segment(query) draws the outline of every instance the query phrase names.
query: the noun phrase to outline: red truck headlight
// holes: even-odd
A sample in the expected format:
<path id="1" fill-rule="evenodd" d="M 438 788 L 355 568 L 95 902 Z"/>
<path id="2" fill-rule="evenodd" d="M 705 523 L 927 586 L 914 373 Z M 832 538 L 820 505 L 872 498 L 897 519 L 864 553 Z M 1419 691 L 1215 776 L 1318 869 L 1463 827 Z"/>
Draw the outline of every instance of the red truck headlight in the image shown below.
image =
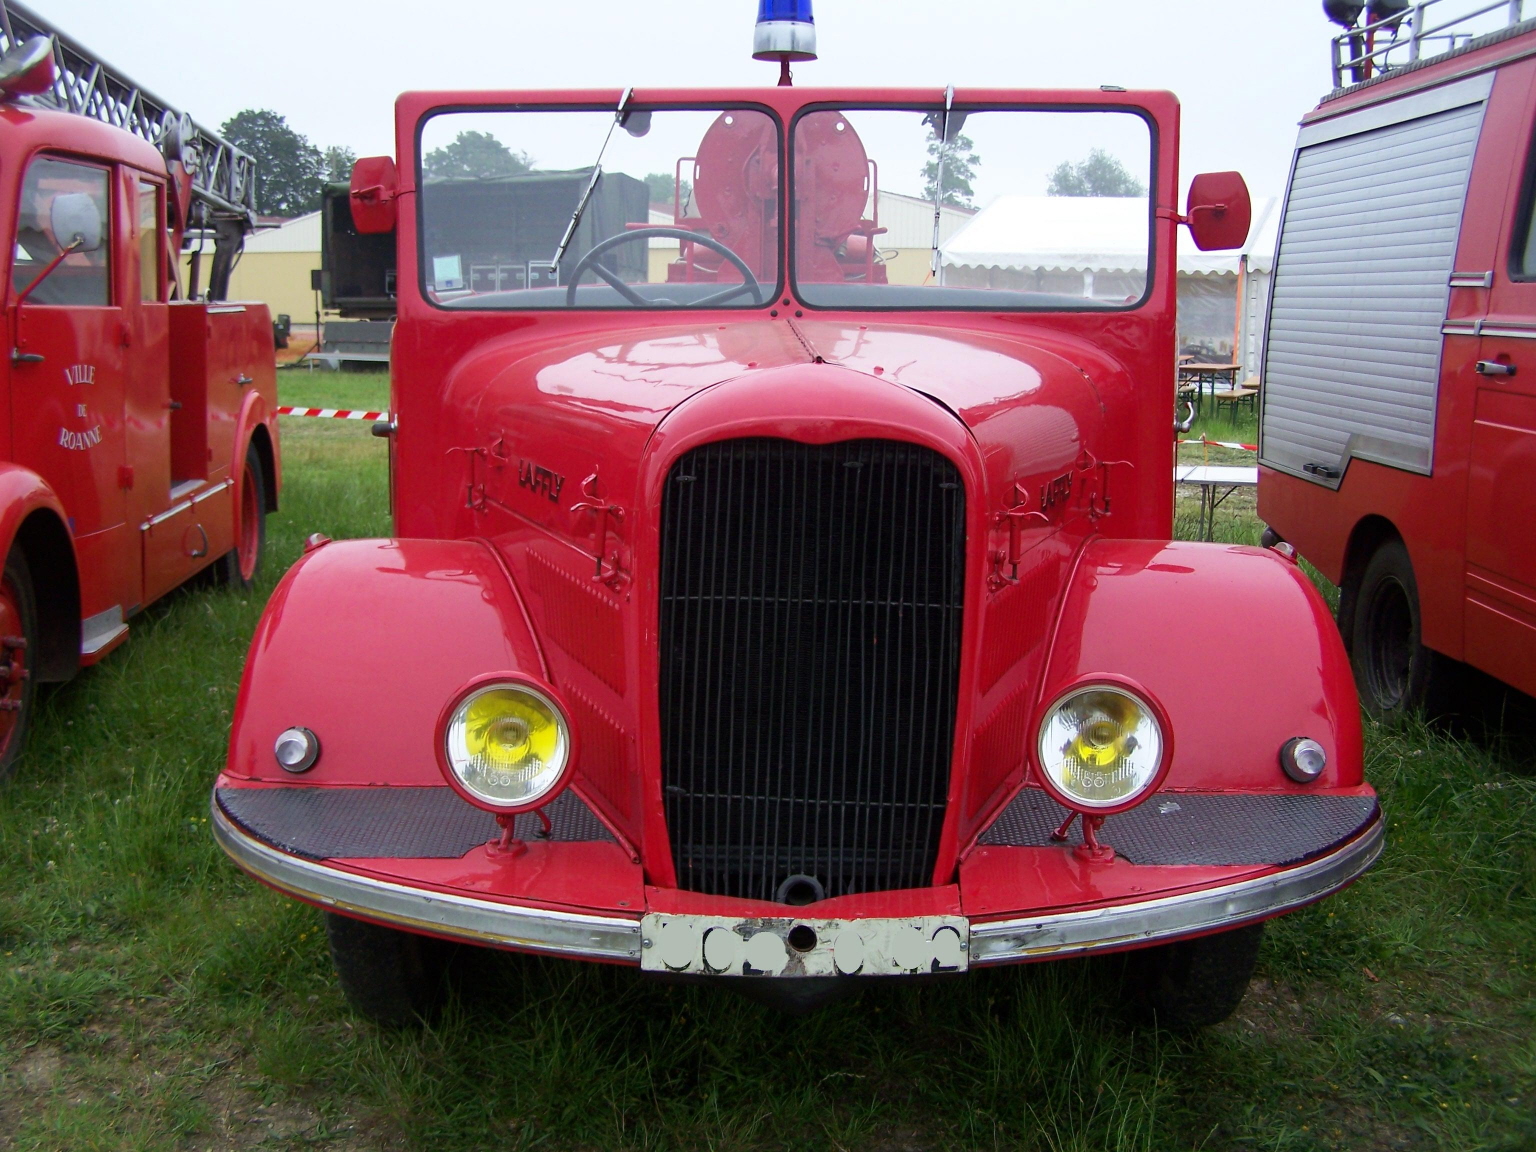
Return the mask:
<path id="1" fill-rule="evenodd" d="M 1105 814 L 1128 808 L 1143 800 L 1162 777 L 1169 756 L 1164 724 L 1155 709 L 1140 695 L 1114 684 L 1087 684 L 1075 686 L 1048 708 L 1040 726 L 1037 751 L 1045 787 L 1063 804 L 1078 811 Z"/>
<path id="2" fill-rule="evenodd" d="M 442 764 L 447 781 L 474 805 L 499 813 L 524 811 L 542 806 L 563 788 L 571 768 L 573 745 L 571 730 L 564 709 L 546 692 L 520 680 L 497 679 L 473 685 L 445 715 L 441 728 Z"/>

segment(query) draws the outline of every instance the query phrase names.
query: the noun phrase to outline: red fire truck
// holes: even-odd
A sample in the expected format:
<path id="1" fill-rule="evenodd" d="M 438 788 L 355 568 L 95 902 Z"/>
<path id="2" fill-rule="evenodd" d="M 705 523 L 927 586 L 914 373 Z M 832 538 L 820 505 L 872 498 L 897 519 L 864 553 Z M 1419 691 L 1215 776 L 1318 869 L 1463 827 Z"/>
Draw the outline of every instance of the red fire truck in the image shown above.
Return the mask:
<path id="1" fill-rule="evenodd" d="M 0 779 L 12 772 L 24 740 L 37 681 L 64 681 L 124 641 L 132 614 L 212 564 L 230 582 L 249 586 L 261 558 L 264 513 L 276 505 L 278 466 L 272 331 L 265 305 L 221 303 L 245 231 L 254 223 L 254 169 L 250 159 L 130 81 L 18 4 L 3 15 L 6 53 L 0 63 L 0 223 L 10 267 L 4 322 L 4 407 L 0 409 L 0 552 L 5 558 L 0 600 Z M 197 257 L 189 284 L 178 274 L 182 240 L 191 228 L 212 238 L 212 261 L 205 293 Z"/>
<path id="2" fill-rule="evenodd" d="M 1478 13 L 1373 1 L 1361 20 L 1362 3 L 1331 3 L 1329 13 L 1351 29 L 1334 43 L 1335 91 L 1302 121 L 1275 267 L 1263 386 L 1259 510 L 1274 536 L 1284 538 L 1341 588 L 1338 623 L 1351 655 L 1362 702 L 1376 716 L 1392 720 L 1419 707 L 1453 707 L 1462 661 L 1528 693 L 1536 693 L 1536 295 L 1536 167 L 1528 158 L 1536 122 L 1536 21 L 1520 22 L 1521 5 L 1477 5 Z"/>
<path id="3" fill-rule="evenodd" d="M 1184 222 L 1205 247 L 1238 245 L 1248 230 L 1247 190 L 1235 172 L 1195 178 L 1185 213 L 1176 209 L 1179 106 L 1168 92 L 799 88 L 415 92 L 397 101 L 397 157 L 360 160 L 333 219 L 327 273 L 357 311 L 396 312 L 391 363 L 394 538 L 333 542 L 318 538 L 278 586 L 253 641 L 211 818 L 220 845 L 255 878 L 324 910 L 340 982 L 357 1009 L 386 1021 L 428 1013 L 440 991 L 444 941 L 545 953 L 724 983 L 804 1005 L 880 977 L 919 976 L 1092 952 L 1140 949 L 1142 984 L 1165 1021 L 1196 1025 L 1228 1014 L 1246 989 L 1263 920 L 1330 894 L 1367 869 L 1383 843 L 1377 799 L 1362 779 L 1359 713 L 1346 657 L 1323 602 L 1287 551 L 1172 542 L 1175 231 Z M 1141 181 L 1141 194 L 1075 207 L 1074 251 L 1021 251 L 1005 242 L 1038 209 L 1051 167 L 1106 150 Z M 760 49 L 788 60 L 805 50 L 806 20 L 767 21 Z M 464 142 L 503 158 L 466 172 Z"/>

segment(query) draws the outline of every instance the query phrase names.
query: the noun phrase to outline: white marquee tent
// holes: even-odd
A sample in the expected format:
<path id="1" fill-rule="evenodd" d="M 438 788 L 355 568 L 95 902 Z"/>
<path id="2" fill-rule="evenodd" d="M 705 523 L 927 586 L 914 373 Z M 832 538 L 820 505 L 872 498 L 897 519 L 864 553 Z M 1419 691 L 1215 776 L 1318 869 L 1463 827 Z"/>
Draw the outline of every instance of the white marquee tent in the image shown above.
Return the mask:
<path id="1" fill-rule="evenodd" d="M 1015 287 L 1108 300 L 1140 297 L 1146 271 L 1148 206 L 1145 198 L 1028 196 L 1011 194 L 992 201 L 941 245 L 944 282 L 961 285 Z M 1255 201 L 1248 242 L 1238 251 L 1204 253 L 1197 250 L 1187 232 L 1180 234 L 1178 266 L 1179 347 L 1201 347 L 1211 354 L 1232 355 L 1235 348 L 1245 376 L 1258 373 L 1259 346 L 1280 217 L 1279 200 L 1265 197 Z"/>

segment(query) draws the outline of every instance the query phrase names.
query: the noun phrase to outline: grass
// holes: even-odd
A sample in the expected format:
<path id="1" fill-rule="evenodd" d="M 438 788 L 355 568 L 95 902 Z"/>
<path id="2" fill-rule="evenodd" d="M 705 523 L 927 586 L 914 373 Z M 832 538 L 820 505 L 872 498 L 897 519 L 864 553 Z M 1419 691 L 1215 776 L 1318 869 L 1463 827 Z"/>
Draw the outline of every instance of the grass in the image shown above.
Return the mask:
<path id="1" fill-rule="evenodd" d="M 221 760 L 244 651 L 267 593 L 312 530 L 339 537 L 386 531 L 384 445 L 355 422 L 284 419 L 284 510 L 269 522 L 269 562 L 254 594 L 190 588 L 134 619 L 132 641 L 98 668 L 44 697 L 30 750 L 0 804 L 0 1149 L 310 1148 L 922 1148 L 1131 1149 L 1536 1149 L 1536 783 L 1523 759 L 1420 728 L 1368 732 L 1368 770 L 1390 814 L 1389 850 L 1374 870 L 1344 894 L 1271 925 L 1252 992 L 1233 1020 L 1188 1040 L 1145 1028 L 1122 1013 L 1108 989 L 1112 964 L 1071 962 L 987 972 L 928 988 L 889 987 L 797 1020 L 711 988 L 662 987 L 616 969 L 481 952 L 467 959 L 460 998 L 439 1026 L 419 1033 L 383 1033 L 348 1012 L 335 985 L 316 913 L 244 880 L 213 845 L 206 826 L 207 789 Z M 284 372 L 284 403 L 384 407 L 381 377 Z M 1252 540 L 1258 528 L 1225 505 L 1217 535 Z M 1252 441 L 1223 421 L 1210 434 Z"/>

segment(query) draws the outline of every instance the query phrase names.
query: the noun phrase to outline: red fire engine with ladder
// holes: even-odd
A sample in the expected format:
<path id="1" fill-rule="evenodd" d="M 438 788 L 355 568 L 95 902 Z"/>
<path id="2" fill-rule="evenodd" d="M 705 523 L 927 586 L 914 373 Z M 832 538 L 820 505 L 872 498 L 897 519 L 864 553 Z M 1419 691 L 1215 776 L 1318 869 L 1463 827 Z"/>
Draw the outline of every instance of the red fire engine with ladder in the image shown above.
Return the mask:
<path id="1" fill-rule="evenodd" d="M 134 613 L 211 565 L 226 582 L 248 587 L 256 576 L 264 538 L 264 514 L 275 508 L 279 475 L 274 360 L 266 305 L 224 303 L 230 273 L 255 219 L 255 162 L 19 5 L 0 6 L 0 228 L 9 262 L 4 313 L 0 466 L 0 779 L 15 769 L 38 681 L 65 681 L 122 643 Z M 187 235 L 201 237 L 187 276 L 181 274 L 179 255 Z M 204 283 L 203 247 L 211 257 Z"/>

